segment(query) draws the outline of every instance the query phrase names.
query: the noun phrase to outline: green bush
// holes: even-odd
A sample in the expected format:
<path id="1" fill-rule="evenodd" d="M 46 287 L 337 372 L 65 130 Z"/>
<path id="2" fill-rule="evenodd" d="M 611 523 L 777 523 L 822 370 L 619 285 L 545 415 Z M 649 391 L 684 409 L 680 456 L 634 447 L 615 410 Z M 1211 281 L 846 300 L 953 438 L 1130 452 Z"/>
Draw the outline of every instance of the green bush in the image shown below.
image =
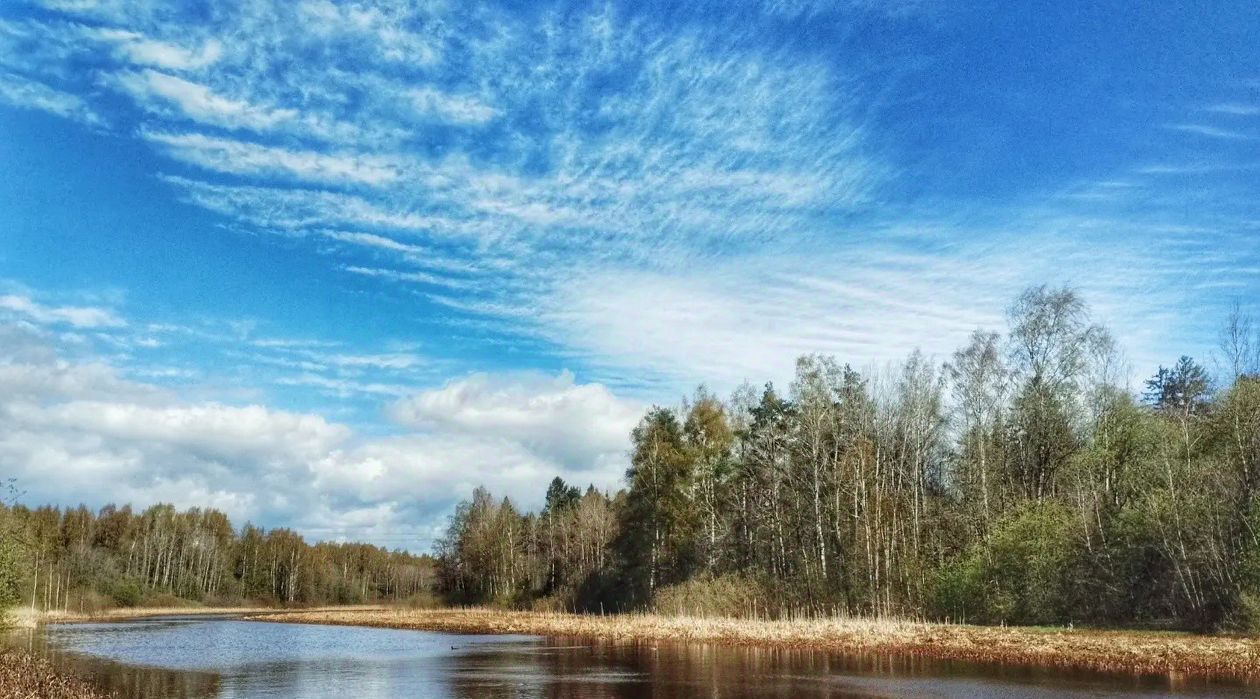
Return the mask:
<path id="1" fill-rule="evenodd" d="M 343 605 L 360 604 L 364 603 L 364 598 L 361 592 L 361 588 L 349 581 L 342 580 L 335 584 L 332 589 L 330 597 L 335 604 Z"/>
<path id="2" fill-rule="evenodd" d="M 143 595 L 139 586 L 135 581 L 129 580 L 115 582 L 108 591 L 109 595 L 118 606 L 123 607 L 134 607 L 139 605 L 143 599 Z"/>
<path id="3" fill-rule="evenodd" d="M 170 608 L 193 607 L 203 606 L 197 602 L 166 592 L 162 592 L 143 598 L 142 606 L 149 608 Z"/>
<path id="4" fill-rule="evenodd" d="M 990 571 L 986 561 L 989 552 L 981 546 L 972 548 L 958 560 L 938 570 L 934 590 L 934 609 L 938 618 L 961 623 L 984 623 L 996 618 L 1003 618 L 1011 614 L 1014 602 L 1000 590 L 989 584 Z"/>
<path id="5" fill-rule="evenodd" d="M 1260 546 L 1252 539 L 1243 545 L 1239 571 L 1239 593 L 1232 612 L 1222 625 L 1230 629 L 1253 634 L 1260 633 Z M 1246 527 L 1249 531 L 1260 531 L 1260 501 L 1253 504 L 1247 520 Z"/>
<path id="6" fill-rule="evenodd" d="M 8 624 L 8 610 L 17 605 L 20 599 L 20 567 L 18 554 L 15 544 L 4 540 L 0 545 L 0 627 Z"/>
<path id="7" fill-rule="evenodd" d="M 939 570 L 935 583 L 934 606 L 938 617 L 977 623 L 1048 624 L 1071 622 L 1076 581 L 1074 573 L 1080 539 L 1078 522 L 1070 511 L 1060 504 L 1046 501 L 1027 504 L 1000 520 L 986 541 L 976 544 L 958 559 Z"/>

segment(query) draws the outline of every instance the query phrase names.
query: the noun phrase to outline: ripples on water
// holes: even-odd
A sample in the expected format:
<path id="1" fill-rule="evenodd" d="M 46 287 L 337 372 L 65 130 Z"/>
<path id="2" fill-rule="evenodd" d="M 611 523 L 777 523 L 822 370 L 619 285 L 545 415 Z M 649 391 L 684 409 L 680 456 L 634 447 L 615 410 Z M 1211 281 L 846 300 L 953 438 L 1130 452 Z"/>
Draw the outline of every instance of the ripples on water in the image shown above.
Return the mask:
<path id="1" fill-rule="evenodd" d="M 1165 678 L 1121 678 L 1045 671 L 983 668 L 964 664 L 881 657 L 853 657 L 817 652 L 673 644 L 594 642 L 519 636 L 445 634 L 398 630 L 247 622 L 235 619 L 198 617 L 52 626 L 13 637 L 11 641 L 47 654 L 58 665 L 89 676 L 126 698 L 307 698 L 382 699 L 388 697 L 602 699 L 789 697 L 793 699 L 879 697 L 975 698 L 1226 697 L 1258 696 L 1260 687 L 1174 683 Z"/>

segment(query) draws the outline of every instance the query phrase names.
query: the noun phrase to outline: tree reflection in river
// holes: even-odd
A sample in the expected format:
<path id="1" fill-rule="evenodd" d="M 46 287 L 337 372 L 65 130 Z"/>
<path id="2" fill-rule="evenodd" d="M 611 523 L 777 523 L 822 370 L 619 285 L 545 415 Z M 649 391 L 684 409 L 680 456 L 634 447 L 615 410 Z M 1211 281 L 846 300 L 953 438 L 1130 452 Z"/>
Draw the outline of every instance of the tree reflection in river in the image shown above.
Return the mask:
<path id="1" fill-rule="evenodd" d="M 205 672 L 174 670 L 166 668 L 125 664 L 66 651 L 51 644 L 46 634 L 38 630 L 25 629 L 9 633 L 8 642 L 47 657 L 57 669 L 90 679 L 99 687 L 119 699 L 150 699 L 156 697 L 175 699 L 197 699 L 219 696 L 220 677 L 216 674 Z"/>
<path id="2" fill-rule="evenodd" d="M 461 699 L 502 699 L 524 697 L 555 699 L 651 699 L 777 697 L 832 699 L 883 697 L 962 697 L 975 698 L 1092 697 L 1242 696 L 1242 689 L 1194 683 L 1174 687 L 1165 677 L 1132 677 L 1026 668 L 994 668 L 908 657 L 872 655 L 843 656 L 813 651 L 646 642 L 593 641 L 580 639 L 549 639 L 537 646 L 483 647 L 448 657 L 449 669 L 438 676 L 448 678 L 447 695 Z"/>
<path id="3" fill-rule="evenodd" d="M 226 619 L 184 618 L 50 627 L 9 637 L 13 641 L 48 656 L 57 666 L 91 677 L 123 699 L 187 698 L 380 699 L 415 696 L 436 699 L 648 699 L 780 697 L 795 699 L 848 699 L 875 697 L 1002 698 L 1064 698 L 1204 696 L 1248 696 L 1255 688 L 1172 682 L 1165 678 L 1127 678 L 1047 670 L 1000 669 L 888 656 L 846 656 L 812 651 L 643 642 L 622 642 L 516 636 L 480 636 L 348 627 L 287 625 Z"/>

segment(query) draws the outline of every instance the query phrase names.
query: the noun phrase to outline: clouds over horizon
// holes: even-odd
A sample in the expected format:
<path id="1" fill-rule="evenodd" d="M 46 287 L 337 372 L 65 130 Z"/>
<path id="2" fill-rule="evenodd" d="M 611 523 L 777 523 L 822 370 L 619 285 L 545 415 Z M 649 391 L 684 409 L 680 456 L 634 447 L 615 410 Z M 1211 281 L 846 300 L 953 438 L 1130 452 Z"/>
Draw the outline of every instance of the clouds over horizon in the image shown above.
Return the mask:
<path id="1" fill-rule="evenodd" d="M 256 403 L 235 404 L 184 398 L 175 390 L 123 377 L 106 361 L 92 355 L 69 361 L 58 352 L 56 331 L 46 325 L 0 322 L 0 463 L 33 503 L 130 503 L 140 508 L 159 502 L 221 508 L 239 525 L 248 520 L 268 526 L 289 526 L 316 539 L 354 539 L 424 551 L 441 527 L 452 504 L 482 484 L 529 507 L 539 503 L 547 480 L 558 475 L 579 484 L 615 489 L 626 465 L 625 432 L 637 421 L 641 405 L 617 397 L 602 385 L 577 383 L 572 374 L 515 376 L 479 374 L 415 393 L 392 408 L 402 432 L 385 435 L 366 434 L 316 414 L 272 408 Z M 373 359 L 344 357 L 353 363 Z"/>
<path id="2" fill-rule="evenodd" d="M 572 372 L 564 370 L 554 377 L 536 372 L 506 376 L 481 373 L 449 381 L 440 388 L 428 390 L 395 403 L 390 410 L 391 417 L 400 424 L 416 428 L 472 435 L 495 435 L 518 442 L 564 465 L 571 471 L 625 468 L 629 431 L 636 425 L 648 405 L 618 397 L 606 387 L 597 383 L 578 384 Z"/>

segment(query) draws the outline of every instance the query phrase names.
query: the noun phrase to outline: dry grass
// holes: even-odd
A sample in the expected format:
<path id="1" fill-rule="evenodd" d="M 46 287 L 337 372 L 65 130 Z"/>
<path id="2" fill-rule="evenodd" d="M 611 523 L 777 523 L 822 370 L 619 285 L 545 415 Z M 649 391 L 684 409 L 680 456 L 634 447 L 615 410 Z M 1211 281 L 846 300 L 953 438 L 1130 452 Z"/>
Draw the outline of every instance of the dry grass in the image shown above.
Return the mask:
<path id="1" fill-rule="evenodd" d="M 18 628 L 33 628 L 44 623 L 61 623 L 114 620 L 160 616 L 216 614 L 242 614 L 271 612 L 276 610 L 262 607 L 221 608 L 200 607 L 139 607 L 135 608 L 118 608 L 89 613 L 54 611 L 37 611 L 26 608 L 13 609 L 9 615 L 12 625 Z"/>
<path id="2" fill-rule="evenodd" d="M 482 609 L 440 610 L 377 609 L 367 610 L 326 609 L 250 616 L 264 621 L 365 626 L 470 633 L 511 633 L 633 641 L 644 640 L 698 642 L 732 645 L 812 649 L 846 653 L 898 654 L 950 660 L 1123 673 L 1260 680 L 1260 639 L 1228 636 L 1204 636 L 1178 633 L 966 626 L 903 621 L 838 618 L 766 621 L 713 618 L 671 617 L 647 614 L 600 616 L 542 612 L 514 612 Z"/>
<path id="3" fill-rule="evenodd" d="M 100 621 L 110 621 L 167 616 L 230 615 L 283 614 L 287 612 L 271 607 L 218 607 L 178 606 L 176 607 L 144 607 L 114 608 L 91 613 L 84 613 L 56 611 L 37 611 L 26 608 L 11 609 L 9 619 L 15 628 L 31 628 L 48 623 L 70 623 Z M 331 610 L 362 611 L 380 610 L 380 606 L 345 606 L 341 607 L 320 607 L 302 611 L 314 612 Z"/>
<path id="4" fill-rule="evenodd" d="M 0 699 L 28 699 L 45 698 L 72 699 L 102 699 L 108 695 L 96 689 L 90 684 L 75 677 L 57 672 L 47 660 L 16 649 L 0 650 Z"/>

